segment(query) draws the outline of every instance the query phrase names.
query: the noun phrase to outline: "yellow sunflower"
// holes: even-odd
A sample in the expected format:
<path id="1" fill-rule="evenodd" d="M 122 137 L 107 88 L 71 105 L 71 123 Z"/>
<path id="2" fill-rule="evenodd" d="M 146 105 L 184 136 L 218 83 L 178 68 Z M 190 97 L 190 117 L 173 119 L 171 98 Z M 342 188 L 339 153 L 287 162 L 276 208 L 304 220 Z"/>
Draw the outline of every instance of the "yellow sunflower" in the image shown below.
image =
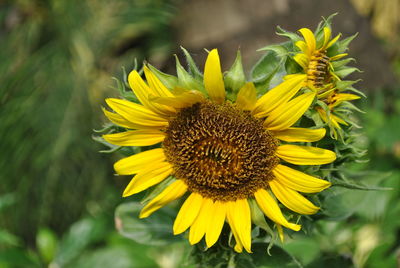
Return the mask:
<path id="1" fill-rule="evenodd" d="M 333 127 L 334 132 L 334 136 L 338 136 L 335 129 L 341 129 L 340 124 L 348 126 L 348 123 L 339 116 L 334 113 L 335 108 L 344 102 L 353 100 L 360 99 L 360 97 L 354 94 L 346 93 L 341 93 L 336 90 L 333 91 L 329 91 L 327 94 L 323 94 L 318 98 L 326 103 L 328 108 L 328 112 L 321 107 L 317 107 L 316 109 L 320 116 L 323 121 L 329 125 Z"/>
<path id="2" fill-rule="evenodd" d="M 339 124 L 348 125 L 348 123 L 339 116 L 334 114 L 334 108 L 345 101 L 359 99 L 360 97 L 354 94 L 346 93 L 340 93 L 336 86 L 336 82 L 341 80 L 335 73 L 332 63 L 348 55 L 347 53 L 336 54 L 332 56 L 328 56 L 328 49 L 336 43 L 342 34 L 338 34 L 335 38 L 331 39 L 331 29 L 328 27 L 323 27 L 323 39 L 319 42 L 321 46 L 317 46 L 317 42 L 316 37 L 311 30 L 307 28 L 303 28 L 299 30 L 305 40 L 297 41 L 295 45 L 302 51 L 294 56 L 294 60 L 302 67 L 305 74 L 298 74 L 288 75 L 288 78 L 299 77 L 303 77 L 305 85 L 316 92 L 318 99 L 326 103 L 328 107 L 328 111 L 320 107 L 316 109 L 323 121 L 332 127 L 335 138 L 337 135 L 336 130 L 341 128 Z"/>
<path id="3" fill-rule="evenodd" d="M 331 87 L 333 82 L 340 79 L 334 72 L 332 65 L 333 61 L 340 59 L 348 55 L 346 52 L 329 57 L 327 54 L 327 49 L 337 42 L 341 35 L 339 34 L 331 40 L 331 31 L 329 27 L 323 27 L 323 38 L 322 43 L 318 48 L 316 38 L 312 31 L 307 28 L 303 28 L 298 31 L 302 34 L 304 40 L 297 41 L 295 45 L 302 51 L 295 55 L 294 59 L 303 69 L 306 75 L 306 84 L 309 88 L 321 91 Z"/>
<path id="4" fill-rule="evenodd" d="M 131 88 L 141 103 L 137 104 L 126 100 L 112 98 L 105 100 L 115 113 L 104 110 L 107 117 L 114 123 L 130 130 L 124 132 L 104 135 L 104 139 L 110 143 L 122 146 L 152 146 L 160 143 L 160 148 L 150 149 L 122 159 L 115 163 L 114 167 L 117 173 L 123 175 L 135 175 L 123 193 L 124 197 L 135 194 L 159 183 L 171 175 L 176 179 L 145 206 L 140 213 L 141 218 L 149 217 L 156 210 L 188 193 L 188 196 L 181 207 L 173 225 L 173 231 L 175 235 L 183 233 L 189 228 L 189 244 L 197 244 L 204 236 L 207 247 L 213 246 L 218 239 L 225 222 L 229 224 L 236 242 L 234 249 L 238 252 L 246 251 L 251 253 L 251 215 L 249 200 L 253 199 L 269 219 L 276 223 L 280 231 L 282 226 L 299 232 L 301 226 L 295 223 L 290 223 L 283 215 L 277 201 L 296 213 L 307 215 L 316 213 L 320 209 L 299 193 L 317 193 L 330 186 L 329 182 L 303 173 L 286 165 L 285 163 L 296 165 L 319 165 L 333 162 L 337 156 L 331 151 L 313 147 L 288 144 L 286 142 L 312 142 L 321 139 L 325 134 L 325 129 L 310 129 L 291 127 L 309 107 L 315 97 L 315 92 L 297 94 L 303 86 L 301 79 L 296 78 L 287 80 L 257 99 L 255 86 L 251 83 L 245 84 L 238 92 L 236 102 L 232 103 L 225 98 L 225 87 L 218 53 L 215 49 L 209 52 L 204 71 L 204 86 L 208 97 L 195 90 L 176 88 L 170 91 L 149 68 L 144 67 L 147 84 L 135 70 L 130 73 L 128 79 Z"/>

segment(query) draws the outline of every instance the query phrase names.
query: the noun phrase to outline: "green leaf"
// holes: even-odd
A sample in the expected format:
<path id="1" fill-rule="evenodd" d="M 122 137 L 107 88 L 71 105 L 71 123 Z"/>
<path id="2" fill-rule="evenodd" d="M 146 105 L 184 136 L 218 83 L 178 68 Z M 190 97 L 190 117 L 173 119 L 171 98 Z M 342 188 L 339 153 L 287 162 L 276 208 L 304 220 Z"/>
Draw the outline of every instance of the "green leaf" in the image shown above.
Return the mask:
<path id="1" fill-rule="evenodd" d="M 172 232 L 173 218 L 175 217 L 175 213 L 166 207 L 158 211 L 147 218 L 143 219 L 139 219 L 138 215 L 143 206 L 143 205 L 137 202 L 131 202 L 125 203 L 117 207 L 115 214 L 116 228 L 120 234 L 137 242 L 142 244 L 155 246 L 166 245 L 174 241 L 180 241 L 180 236 L 174 236 Z"/>
<path id="2" fill-rule="evenodd" d="M 251 254 L 242 253 L 237 255 L 236 258 L 237 268 L 247 268 L 251 267 L 264 268 L 273 268 L 280 267 L 278 268 L 303 267 L 295 258 L 282 248 L 277 246 L 272 247 L 270 251 L 271 256 L 267 254 L 267 250 L 268 244 L 266 243 L 257 242 L 252 244 L 252 249 L 253 253 Z"/>
<path id="3" fill-rule="evenodd" d="M 19 246 L 21 243 L 20 238 L 11 233 L 4 229 L 0 230 L 0 248 L 5 247 L 14 246 Z"/>
<path id="4" fill-rule="evenodd" d="M 362 184 L 349 181 L 340 180 L 335 178 L 331 178 L 332 186 L 343 187 L 349 189 L 353 189 L 371 191 L 390 191 L 394 189 L 386 187 L 381 187 L 368 185 L 364 185 Z"/>
<path id="5" fill-rule="evenodd" d="M 143 246 L 137 245 L 136 250 L 131 250 L 131 248 L 120 246 L 106 247 L 88 252 L 72 263 L 68 267 L 75 268 L 73 267 L 86 268 L 103 267 L 122 268 L 133 267 L 148 268 L 159 267 L 156 263 L 153 258 L 144 253 Z"/>
<path id="6" fill-rule="evenodd" d="M 255 83 L 257 88 L 259 92 L 257 93 L 261 94 L 265 93 L 269 86 L 271 80 L 281 67 L 283 60 L 278 57 L 276 53 L 271 51 L 266 54 L 256 63 L 251 72 L 251 80 Z"/>
<path id="7" fill-rule="evenodd" d="M 79 256 L 91 243 L 104 239 L 104 236 L 107 234 L 106 229 L 105 221 L 101 219 L 93 219 L 87 218 L 79 221 L 73 224 L 68 231 L 59 244 L 58 250 L 53 262 L 55 264 L 59 267 L 63 267 Z"/>
<path id="8" fill-rule="evenodd" d="M 38 232 L 36 238 L 36 245 L 40 255 L 44 261 L 44 262 L 48 264 L 55 256 L 58 244 L 58 240 L 54 232 L 51 230 L 47 228 L 40 228 Z"/>
<path id="9" fill-rule="evenodd" d="M 277 56 L 281 58 L 284 57 L 288 56 L 291 50 L 288 49 L 289 45 L 292 45 L 292 43 L 288 42 L 284 42 L 286 43 L 278 44 L 269 45 L 267 46 L 259 49 L 256 51 L 271 51 L 275 52 Z"/>
<path id="10" fill-rule="evenodd" d="M 237 52 L 236 58 L 233 64 L 229 70 L 226 74 L 224 78 L 225 86 L 233 92 L 237 92 L 246 82 L 246 79 L 245 74 L 243 68 L 241 54 L 239 50 Z"/>

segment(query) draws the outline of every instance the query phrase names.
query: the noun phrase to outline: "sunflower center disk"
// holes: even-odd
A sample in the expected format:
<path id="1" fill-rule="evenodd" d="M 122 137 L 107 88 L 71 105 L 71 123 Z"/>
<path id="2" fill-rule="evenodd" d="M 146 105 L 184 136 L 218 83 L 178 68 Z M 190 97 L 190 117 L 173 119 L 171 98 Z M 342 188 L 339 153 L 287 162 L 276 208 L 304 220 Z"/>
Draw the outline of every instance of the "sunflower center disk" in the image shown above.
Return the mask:
<path id="1" fill-rule="evenodd" d="M 326 51 L 318 51 L 311 56 L 310 61 L 308 67 L 307 75 L 307 79 L 313 86 L 317 88 L 322 87 L 326 84 L 330 82 L 331 78 L 329 74 L 329 58 L 326 54 Z"/>
<path id="2" fill-rule="evenodd" d="M 210 102 L 202 102 L 181 110 L 177 117 L 169 122 L 163 146 L 167 159 L 173 166 L 175 176 L 185 181 L 190 191 L 198 193 L 205 197 L 222 201 L 232 201 L 249 197 L 260 188 L 265 188 L 273 177 L 272 170 L 280 161 L 275 154 L 278 142 L 263 126 L 261 121 L 255 118 L 249 113 L 238 109 L 233 105 L 228 103 L 217 105 Z"/>

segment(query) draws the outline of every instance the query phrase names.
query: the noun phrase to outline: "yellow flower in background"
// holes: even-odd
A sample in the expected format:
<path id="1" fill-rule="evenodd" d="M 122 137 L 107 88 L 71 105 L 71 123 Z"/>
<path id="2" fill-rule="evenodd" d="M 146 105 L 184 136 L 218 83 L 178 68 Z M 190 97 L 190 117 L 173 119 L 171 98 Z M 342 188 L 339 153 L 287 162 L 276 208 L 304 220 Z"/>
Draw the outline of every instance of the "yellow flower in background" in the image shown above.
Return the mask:
<path id="1" fill-rule="evenodd" d="M 180 234 L 189 229 L 189 244 L 197 244 L 204 236 L 207 247 L 213 246 L 218 239 L 225 221 L 229 224 L 236 242 L 235 250 L 251 252 L 251 212 L 249 201 L 254 200 L 267 217 L 276 224 L 281 235 L 281 225 L 298 232 L 302 226 L 289 222 L 284 216 L 277 201 L 298 214 L 307 215 L 316 213 L 320 209 L 299 193 L 314 193 L 322 191 L 331 185 L 329 182 L 303 173 L 286 165 L 319 165 L 333 162 L 336 157 L 334 152 L 314 147 L 289 144 L 291 142 L 311 142 L 319 140 L 325 135 L 325 129 L 312 129 L 292 127 L 310 106 L 316 95 L 315 91 L 298 94 L 303 85 L 303 78 L 294 77 L 285 81 L 257 99 L 255 86 L 251 83 L 246 83 L 239 91 L 234 104 L 225 99 L 225 87 L 218 53 L 216 49 L 210 52 L 206 61 L 204 73 L 204 86 L 208 96 L 196 90 L 177 88 L 169 90 L 148 67 L 144 67 L 147 84 L 135 70 L 130 73 L 128 79 L 130 86 L 141 103 L 137 104 L 126 100 L 112 98 L 105 100 L 115 113 L 104 110 L 107 117 L 113 122 L 129 130 L 123 132 L 104 135 L 104 139 L 110 143 L 122 146 L 151 146 L 159 144 L 160 148 L 149 149 L 144 147 L 143 152 L 122 159 L 115 163 L 114 168 L 119 175 L 135 175 L 123 192 L 124 197 L 138 193 L 160 183 L 171 175 L 176 179 L 158 195 L 144 206 L 140 214 L 141 219 L 147 217 L 160 208 L 188 193 L 187 197 L 180 209 L 173 226 L 173 234 Z"/>
<path id="2" fill-rule="evenodd" d="M 340 93 L 336 86 L 336 82 L 341 80 L 335 73 L 332 63 L 348 55 L 347 53 L 343 53 L 331 56 L 328 56 L 328 49 L 334 45 L 339 39 L 342 34 L 338 34 L 335 38 L 331 39 L 331 29 L 328 27 L 323 27 L 323 37 L 319 45 L 313 32 L 307 28 L 303 28 L 299 30 L 305 40 L 297 41 L 295 45 L 302 51 L 294 56 L 294 60 L 302 67 L 305 74 L 296 74 L 288 75 L 286 79 L 289 79 L 295 77 L 303 77 L 305 86 L 306 86 L 317 93 L 317 98 L 322 101 L 325 102 L 329 109 L 327 111 L 321 107 L 317 107 L 316 109 L 322 120 L 332 128 L 334 137 L 337 138 L 337 133 L 336 129 L 341 129 L 339 124 L 348 125 L 348 123 L 339 116 L 335 114 L 335 107 L 344 102 L 361 98 L 354 94 L 344 93 Z"/>
<path id="3" fill-rule="evenodd" d="M 330 57 L 327 54 L 327 49 L 337 42 L 341 35 L 339 34 L 331 40 L 331 31 L 329 27 L 324 27 L 323 30 L 324 35 L 322 44 L 317 47 L 317 41 L 315 36 L 311 30 L 307 28 L 303 28 L 299 30 L 305 40 L 297 41 L 295 45 L 302 51 L 295 55 L 294 59 L 303 69 L 306 75 L 306 84 L 309 88 L 318 90 L 319 91 L 326 89 L 336 80 L 341 80 L 334 72 L 331 62 L 342 58 L 348 55 L 347 53 L 338 54 Z"/>
<path id="4" fill-rule="evenodd" d="M 336 90 L 321 95 L 323 96 L 319 98 L 322 100 L 326 103 L 329 110 L 329 112 L 325 111 L 322 107 L 317 107 L 317 111 L 319 114 L 322 120 L 328 124 L 331 124 L 334 130 L 334 135 L 337 136 L 336 130 L 334 129 L 341 129 L 340 124 L 348 126 L 348 123 L 341 118 L 341 117 L 334 114 L 334 109 L 338 106 L 345 101 L 349 101 L 359 99 L 360 97 L 354 94 L 344 93 L 340 93 Z"/>

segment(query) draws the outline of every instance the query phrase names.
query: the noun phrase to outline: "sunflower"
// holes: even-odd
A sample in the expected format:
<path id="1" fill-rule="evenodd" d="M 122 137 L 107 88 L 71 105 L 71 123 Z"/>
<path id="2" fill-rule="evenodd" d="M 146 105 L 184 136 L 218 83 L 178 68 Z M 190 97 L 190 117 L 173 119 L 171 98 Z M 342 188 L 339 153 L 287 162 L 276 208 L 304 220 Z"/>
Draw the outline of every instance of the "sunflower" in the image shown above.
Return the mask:
<path id="1" fill-rule="evenodd" d="M 341 129 L 340 125 L 349 125 L 340 115 L 335 114 L 335 108 L 345 101 L 355 100 L 361 98 L 357 95 L 348 93 L 340 93 L 336 86 L 337 81 L 342 80 L 335 73 L 333 62 L 342 58 L 348 55 L 347 53 L 342 53 L 334 55 L 329 55 L 328 51 L 339 39 L 342 34 L 338 34 L 335 38 L 331 39 L 331 29 L 324 26 L 322 39 L 317 42 L 317 38 L 311 30 L 307 28 L 303 28 L 299 30 L 305 40 L 296 41 L 295 45 L 299 48 L 301 52 L 296 54 L 293 58 L 303 69 L 305 74 L 298 74 L 288 75 L 288 78 L 297 77 L 303 77 L 305 86 L 313 90 L 317 93 L 317 98 L 325 103 L 328 107 L 328 110 L 318 106 L 316 109 L 322 120 L 330 126 L 333 131 L 335 139 L 337 135 L 336 129 Z"/>
<path id="2" fill-rule="evenodd" d="M 305 40 L 296 41 L 295 45 L 299 48 L 301 52 L 296 54 L 293 59 L 302 67 L 306 75 L 306 84 L 309 88 L 314 89 L 320 92 L 329 89 L 334 81 L 341 80 L 335 73 L 331 62 L 341 59 L 349 54 L 343 53 L 332 56 L 328 56 L 328 49 L 334 45 L 337 42 L 341 35 L 339 34 L 331 40 L 331 31 L 329 27 L 323 27 L 323 35 L 322 44 L 317 47 L 317 41 L 315 36 L 311 30 L 307 28 L 303 28 L 299 30 Z"/>
<path id="3" fill-rule="evenodd" d="M 344 102 L 359 99 L 361 98 L 357 95 L 348 93 L 341 93 L 337 90 L 333 90 L 335 91 L 330 91 L 320 97 L 319 97 L 327 106 L 327 110 L 321 107 L 317 107 L 316 109 L 322 120 L 326 123 L 331 126 L 334 132 L 335 138 L 337 135 L 336 129 L 341 129 L 340 123 L 341 124 L 346 126 L 350 125 L 348 123 L 335 113 L 335 108 L 339 106 Z"/>
<path id="4" fill-rule="evenodd" d="M 204 236 L 207 247 L 214 246 L 226 221 L 229 225 L 236 242 L 235 251 L 240 252 L 244 249 L 251 253 L 251 211 L 249 203 L 255 201 L 266 216 L 278 226 L 278 232 L 283 226 L 298 232 L 302 226 L 289 222 L 284 216 L 279 205 L 278 201 L 294 212 L 305 215 L 316 213 L 320 209 L 299 193 L 317 193 L 330 186 L 329 182 L 303 173 L 286 165 L 319 165 L 333 162 L 337 156 L 331 151 L 314 147 L 289 144 L 291 142 L 315 142 L 325 135 L 325 129 L 311 129 L 292 127 L 309 107 L 315 97 L 315 92 L 307 92 L 299 94 L 304 85 L 299 77 L 287 80 L 257 99 L 255 86 L 251 83 L 247 83 L 238 91 L 235 103 L 226 100 L 226 92 L 217 49 L 210 51 L 206 61 L 203 80 L 206 94 L 199 91 L 181 88 L 168 89 L 148 67 L 143 67 L 147 84 L 135 70 L 128 75 L 128 83 L 141 104 L 134 103 L 126 100 L 112 98 L 105 100 L 115 113 L 104 110 L 107 117 L 114 123 L 129 130 L 123 132 L 104 135 L 104 139 L 109 143 L 121 146 L 154 146 L 139 153 L 122 159 L 115 163 L 114 167 L 117 173 L 123 175 L 135 175 L 123 192 L 124 197 L 138 193 L 162 182 L 171 175 L 175 180 L 141 209 L 140 217 L 145 218 L 168 203 L 188 194 L 176 217 L 172 230 L 175 235 L 183 233 L 189 228 L 189 244 L 197 244 Z M 162 146 L 154 148 L 158 144 Z"/>

